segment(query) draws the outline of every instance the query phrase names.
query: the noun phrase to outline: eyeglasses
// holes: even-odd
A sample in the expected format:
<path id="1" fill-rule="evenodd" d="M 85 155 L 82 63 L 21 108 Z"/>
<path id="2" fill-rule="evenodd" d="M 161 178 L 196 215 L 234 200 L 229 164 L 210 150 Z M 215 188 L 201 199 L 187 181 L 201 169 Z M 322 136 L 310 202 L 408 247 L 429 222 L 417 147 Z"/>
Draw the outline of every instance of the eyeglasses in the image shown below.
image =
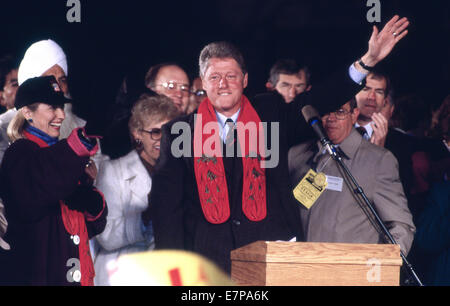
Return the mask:
<path id="1" fill-rule="evenodd" d="M 180 91 L 188 93 L 190 90 L 188 85 L 184 84 L 179 84 L 175 82 L 171 81 L 167 82 L 166 82 L 159 84 L 159 85 L 169 90 L 172 90 L 179 89 Z"/>
<path id="2" fill-rule="evenodd" d="M 139 129 L 141 130 L 139 131 L 145 132 L 149 134 L 152 140 L 160 140 L 162 136 L 162 130 L 159 128 L 154 128 L 150 130 Z"/>
<path id="3" fill-rule="evenodd" d="M 344 120 L 346 117 L 346 116 L 351 112 L 344 109 L 340 109 L 334 112 L 331 112 L 323 116 L 326 117 L 327 117 L 333 114 L 335 115 L 336 119 L 340 120 Z"/>
<path id="4" fill-rule="evenodd" d="M 202 96 L 206 96 L 206 91 L 201 89 L 194 91 L 193 90 L 190 92 L 196 96 L 200 97 Z"/>

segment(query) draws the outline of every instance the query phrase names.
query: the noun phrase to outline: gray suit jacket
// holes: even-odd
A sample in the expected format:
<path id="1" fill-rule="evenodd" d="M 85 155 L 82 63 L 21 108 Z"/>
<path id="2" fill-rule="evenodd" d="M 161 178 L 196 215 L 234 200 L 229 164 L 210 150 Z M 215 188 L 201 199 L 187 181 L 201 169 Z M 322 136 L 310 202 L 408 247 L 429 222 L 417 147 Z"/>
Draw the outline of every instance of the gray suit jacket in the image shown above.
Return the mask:
<path id="1" fill-rule="evenodd" d="M 413 240 L 415 229 L 399 176 L 397 161 L 392 153 L 363 139 L 354 128 L 349 136 L 339 145 L 340 151 L 344 153 L 344 162 L 358 182 L 393 236 L 404 252 L 408 253 Z M 306 241 L 321 242 L 366 243 L 385 243 L 360 206 L 353 192 L 349 187 L 349 180 L 345 178 L 342 184 L 342 191 L 337 191 L 326 189 L 315 203 L 309 210 L 299 203 L 299 209 Z M 327 153 L 323 154 L 319 142 L 307 142 L 294 147 L 289 152 L 288 158 L 290 178 L 293 189 L 305 175 L 309 169 L 318 170 L 329 176 L 344 178 L 336 163 Z"/>

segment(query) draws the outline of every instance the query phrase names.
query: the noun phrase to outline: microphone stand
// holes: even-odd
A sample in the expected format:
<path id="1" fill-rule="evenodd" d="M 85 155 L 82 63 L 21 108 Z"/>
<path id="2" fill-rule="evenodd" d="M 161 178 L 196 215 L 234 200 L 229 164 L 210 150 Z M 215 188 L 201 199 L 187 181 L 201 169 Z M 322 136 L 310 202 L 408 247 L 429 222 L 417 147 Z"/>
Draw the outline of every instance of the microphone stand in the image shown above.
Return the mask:
<path id="1" fill-rule="evenodd" d="M 367 206 L 385 235 L 388 237 L 390 243 L 397 244 L 394 238 L 386 227 L 384 223 L 365 194 L 363 190 L 351 173 L 350 171 L 343 161 L 340 155 L 328 141 L 323 141 L 322 143 L 330 154 L 333 159 L 338 163 L 352 182 L 356 188 L 352 191 L 356 194 L 361 196 Z M 412 266 L 407 259 L 402 250 L 400 250 L 400 254 L 404 264 L 407 270 L 410 275 L 419 286 L 424 286 L 414 270 Z"/>

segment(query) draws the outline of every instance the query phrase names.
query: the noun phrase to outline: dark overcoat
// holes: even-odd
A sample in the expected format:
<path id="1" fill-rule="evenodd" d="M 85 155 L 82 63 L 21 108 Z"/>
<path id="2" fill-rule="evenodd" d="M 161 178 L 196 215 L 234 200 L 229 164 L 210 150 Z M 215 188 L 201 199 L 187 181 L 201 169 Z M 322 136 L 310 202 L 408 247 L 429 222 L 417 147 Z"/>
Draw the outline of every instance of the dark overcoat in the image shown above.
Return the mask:
<path id="1" fill-rule="evenodd" d="M 78 244 L 90 242 L 81 240 L 68 233 L 63 222 L 60 200 L 64 201 L 70 209 L 82 212 L 85 216 L 85 223 L 90 238 L 103 231 L 106 224 L 107 209 L 102 194 L 93 189 L 79 184 L 84 172 L 85 166 L 89 160 L 89 156 L 79 156 L 65 139 L 49 147 L 42 148 L 36 143 L 27 139 L 19 139 L 12 144 L 5 153 L 0 170 L 0 193 L 5 205 L 6 218 L 9 224 L 5 239 L 11 246 L 11 250 L 3 253 L 0 262 L 1 274 L 0 278 L 3 283 L 10 285 L 79 285 L 78 276 L 72 274 L 81 267 L 75 261 L 80 259 Z"/>
<path id="2" fill-rule="evenodd" d="M 250 100 L 261 121 L 268 123 L 267 148 L 278 142 L 279 163 L 276 167 L 266 169 L 266 191 L 267 215 L 265 219 L 257 222 L 250 221 L 244 214 L 242 208 L 242 158 L 223 158 L 230 204 L 230 218 L 222 224 L 213 224 L 208 222 L 203 214 L 199 198 L 193 163 L 194 159 L 188 156 L 176 157 L 171 152 L 172 143 L 179 136 L 179 132 L 171 133 L 172 127 L 178 122 L 184 122 L 189 125 L 192 137 L 194 128 L 194 113 L 177 119 L 163 126 L 163 136 L 161 142 L 161 154 L 153 180 L 150 201 L 152 209 L 156 248 L 161 249 L 186 249 L 200 254 L 210 259 L 226 271 L 230 273 L 230 251 L 259 240 L 271 241 L 278 240 L 289 240 L 294 237 L 301 239 L 302 233 L 296 205 L 293 198 L 288 176 L 287 153 L 291 146 L 311 137 L 312 133 L 302 116 L 301 109 L 305 104 L 312 104 L 322 113 L 334 110 L 348 101 L 358 92 L 360 86 L 351 80 L 345 68 L 322 83 L 314 86 L 312 91 L 299 95 L 292 103 L 286 104 L 280 95 L 275 92 L 260 95 Z M 270 133 L 273 123 L 279 123 L 279 132 L 271 137 Z"/>

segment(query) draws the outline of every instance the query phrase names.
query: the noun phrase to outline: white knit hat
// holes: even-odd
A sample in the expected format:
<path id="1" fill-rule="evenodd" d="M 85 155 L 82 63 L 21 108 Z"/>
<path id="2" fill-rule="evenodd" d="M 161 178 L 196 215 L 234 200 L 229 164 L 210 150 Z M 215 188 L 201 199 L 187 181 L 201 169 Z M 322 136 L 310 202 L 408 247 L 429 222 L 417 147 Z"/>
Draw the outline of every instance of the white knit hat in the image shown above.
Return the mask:
<path id="1" fill-rule="evenodd" d="M 25 53 L 24 57 L 21 62 L 18 71 L 18 82 L 20 86 L 25 81 L 30 78 L 41 76 L 46 71 L 56 64 L 62 68 L 66 76 L 68 75 L 68 71 L 66 55 L 60 46 L 52 40 L 49 39 L 36 42 L 29 47 Z"/>

